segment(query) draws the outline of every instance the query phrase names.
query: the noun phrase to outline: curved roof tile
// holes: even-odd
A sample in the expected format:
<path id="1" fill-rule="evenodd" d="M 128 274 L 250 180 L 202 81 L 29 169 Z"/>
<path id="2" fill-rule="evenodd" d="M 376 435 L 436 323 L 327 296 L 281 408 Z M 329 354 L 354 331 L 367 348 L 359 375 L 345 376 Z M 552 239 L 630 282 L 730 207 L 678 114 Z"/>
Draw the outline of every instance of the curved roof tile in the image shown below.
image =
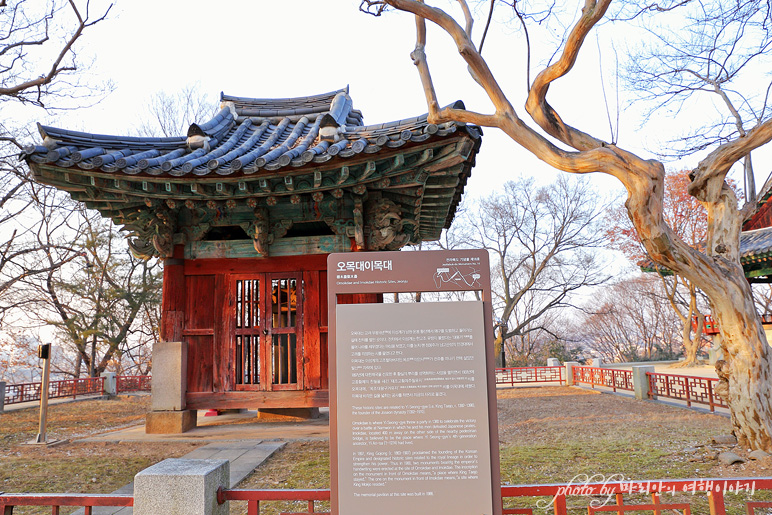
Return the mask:
<path id="1" fill-rule="evenodd" d="M 384 147 L 395 148 L 410 142 L 418 143 L 433 137 L 444 137 L 456 131 L 459 125 L 454 122 L 437 125 L 428 123 L 426 115 L 366 126 L 362 124 L 362 113 L 354 109 L 347 88 L 314 96 L 280 99 L 258 99 L 221 94 L 222 108 L 211 120 L 191 127 L 191 137 L 184 136 L 163 138 L 102 135 L 38 125 L 45 146 L 31 146 L 24 150 L 28 159 L 38 163 L 54 163 L 58 166 L 132 175 L 145 174 L 152 176 L 225 176 L 237 173 L 252 174 L 263 168 L 270 171 L 303 166 L 311 162 L 324 163 L 334 158 L 347 159 L 363 153 L 374 154 Z M 329 113 L 340 126 L 335 141 L 321 140 L 319 133 L 320 119 Z M 473 126 L 466 129 L 475 138 L 480 134 Z M 463 103 L 457 102 L 453 106 L 463 108 Z"/>

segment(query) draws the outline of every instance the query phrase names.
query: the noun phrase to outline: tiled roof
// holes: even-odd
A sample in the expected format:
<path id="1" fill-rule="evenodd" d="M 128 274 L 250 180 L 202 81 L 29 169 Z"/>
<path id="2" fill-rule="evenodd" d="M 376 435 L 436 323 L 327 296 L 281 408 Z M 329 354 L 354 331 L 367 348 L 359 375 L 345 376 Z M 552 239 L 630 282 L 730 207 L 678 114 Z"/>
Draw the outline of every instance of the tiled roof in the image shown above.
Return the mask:
<path id="1" fill-rule="evenodd" d="M 261 99 L 221 95 L 222 108 L 210 121 L 191 125 L 186 136 L 160 138 L 111 136 L 40 126 L 43 144 L 26 148 L 24 155 L 37 181 L 69 192 L 72 197 L 124 227 L 139 255 L 155 254 L 169 257 L 172 245 L 241 237 L 237 232 L 227 237 L 211 229 L 218 227 L 239 227 L 265 252 L 260 238 L 276 242 L 287 234 L 314 237 L 329 233 L 354 240 L 359 250 L 395 250 L 405 244 L 438 239 L 442 229 L 450 226 L 481 145 L 481 128 L 455 122 L 431 124 L 425 115 L 380 124 L 364 125 L 361 112 L 354 109 L 347 88 L 319 95 L 284 99 Z M 458 101 L 453 107 L 464 108 Z"/>
<path id="2" fill-rule="evenodd" d="M 772 257 L 772 227 L 741 232 L 740 239 L 740 258 L 744 265 L 746 261 Z"/>
<path id="3" fill-rule="evenodd" d="M 191 126 L 187 136 L 163 138 L 112 136 L 79 132 L 38 125 L 45 144 L 26 148 L 28 161 L 65 168 L 73 167 L 116 174 L 179 177 L 210 177 L 253 174 L 261 170 L 273 171 L 300 167 L 312 163 L 324 163 L 335 158 L 345 159 L 360 155 L 377 153 L 383 148 L 396 148 L 409 143 L 420 143 L 434 136 L 441 137 L 454 133 L 461 125 L 454 122 L 438 125 L 428 123 L 426 115 L 387 123 L 364 126 L 361 112 L 354 110 L 347 89 L 320 95 L 287 99 L 256 99 L 221 94 L 222 108 L 209 122 Z M 320 124 L 324 114 L 329 114 L 341 126 L 333 140 L 320 139 Z"/>

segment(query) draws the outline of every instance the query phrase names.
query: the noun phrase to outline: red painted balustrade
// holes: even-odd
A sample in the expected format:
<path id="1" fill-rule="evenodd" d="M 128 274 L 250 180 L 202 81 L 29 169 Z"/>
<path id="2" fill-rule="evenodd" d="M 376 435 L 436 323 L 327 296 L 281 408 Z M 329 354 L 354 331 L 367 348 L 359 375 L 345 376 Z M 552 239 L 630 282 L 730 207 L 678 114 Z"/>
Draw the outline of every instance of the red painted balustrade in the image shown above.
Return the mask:
<path id="1" fill-rule="evenodd" d="M 693 403 L 708 405 L 713 412 L 716 407 L 728 408 L 727 404 L 716 394 L 715 389 L 718 379 L 705 377 L 652 373 L 647 373 L 649 381 L 649 398 L 664 397 L 685 401 L 690 408 Z"/>
<path id="2" fill-rule="evenodd" d="M 591 387 L 602 386 L 611 388 L 615 391 L 619 390 L 634 391 L 633 380 L 633 372 L 628 370 L 609 368 L 588 367 L 580 366 L 572 366 L 572 372 L 574 384 L 582 383 L 591 385 Z"/>
<path id="3" fill-rule="evenodd" d="M 141 391 L 150 392 L 151 390 L 151 382 L 152 376 L 147 375 L 137 376 L 128 376 L 118 375 L 116 377 L 117 387 L 116 385 L 117 393 Z"/>
<path id="4" fill-rule="evenodd" d="M 61 507 L 80 507 L 84 508 L 85 515 L 91 515 L 94 507 L 133 507 L 133 496 L 127 495 L 75 494 L 71 493 L 61 494 L 6 494 L 0 493 L 0 514 L 7 515 L 13 515 L 15 507 L 22 507 L 37 506 L 50 507 L 52 515 L 59 515 Z"/>
<path id="5" fill-rule="evenodd" d="M 563 373 L 564 367 L 560 366 L 546 366 L 542 367 L 524 367 L 502 368 L 496 368 L 495 372 L 496 384 L 508 384 L 511 386 L 522 383 L 535 383 L 558 382 L 560 385 L 564 383 Z"/>
<path id="6" fill-rule="evenodd" d="M 75 398 L 80 395 L 100 395 L 104 393 L 104 377 L 93 378 L 89 377 L 64 380 L 50 381 L 49 386 L 49 399 L 57 398 L 70 397 Z M 5 405 L 39 400 L 41 395 L 41 383 L 29 383 L 7 384 L 5 388 Z"/>
<path id="7" fill-rule="evenodd" d="M 658 514 L 670 513 L 723 515 L 739 512 L 758 515 L 769 513 L 772 508 L 772 501 L 754 499 L 758 494 L 772 500 L 772 478 L 732 478 L 597 482 L 580 482 L 569 484 L 527 485 L 502 485 L 503 515 L 547 513 L 558 515 L 583 512 L 592 515 L 598 513 L 611 513 L 620 514 L 649 511 Z M 282 515 L 296 515 L 314 513 L 328 513 L 317 504 L 331 499 L 329 490 L 221 490 L 217 493 L 219 502 L 232 501 L 247 501 L 248 515 L 260 515 L 261 506 L 275 502 L 295 502 L 295 506 L 282 511 Z M 536 507 L 523 507 L 516 504 L 530 504 Z"/>

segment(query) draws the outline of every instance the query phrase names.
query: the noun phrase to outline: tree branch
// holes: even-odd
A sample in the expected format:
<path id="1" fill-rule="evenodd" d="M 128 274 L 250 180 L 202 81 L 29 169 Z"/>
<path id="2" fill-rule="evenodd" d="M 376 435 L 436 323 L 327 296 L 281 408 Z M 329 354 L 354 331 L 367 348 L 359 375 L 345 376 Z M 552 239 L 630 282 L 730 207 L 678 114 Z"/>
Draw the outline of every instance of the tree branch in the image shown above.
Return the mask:
<path id="1" fill-rule="evenodd" d="M 577 150 L 582 151 L 604 146 L 605 142 L 566 124 L 546 100 L 546 96 L 551 83 L 567 74 L 573 67 L 586 37 L 597 22 L 602 19 L 612 0 L 602 0 L 598 3 L 594 0 L 586 0 L 585 6 L 582 10 L 582 15 L 571 31 L 563 49 L 563 53 L 557 61 L 538 74 L 531 87 L 526 105 L 526 110 L 538 125 L 549 134 L 564 143 Z"/>
<path id="2" fill-rule="evenodd" d="M 748 131 L 745 137 L 735 139 L 720 146 L 703 159 L 691 173 L 692 181 L 688 189 L 689 193 L 704 202 L 716 202 L 724 185 L 724 179 L 732 166 L 752 151 L 772 141 L 772 117 L 770 119 Z"/>
<path id="3" fill-rule="evenodd" d="M 62 66 L 62 62 L 71 51 L 74 44 L 81 36 L 85 29 L 105 19 L 112 7 L 112 3 L 107 9 L 103 15 L 93 22 L 89 22 L 87 17 L 83 17 L 73 0 L 69 0 L 69 4 L 79 23 L 76 29 L 68 39 L 52 63 L 48 72 L 36 78 L 7 87 L 0 87 L 0 96 L 17 96 L 24 91 L 35 88 L 40 88 L 45 85 L 49 84 L 60 74 L 64 72 L 77 70 L 74 66 Z M 38 103 L 40 99 L 40 92 L 38 95 Z"/>

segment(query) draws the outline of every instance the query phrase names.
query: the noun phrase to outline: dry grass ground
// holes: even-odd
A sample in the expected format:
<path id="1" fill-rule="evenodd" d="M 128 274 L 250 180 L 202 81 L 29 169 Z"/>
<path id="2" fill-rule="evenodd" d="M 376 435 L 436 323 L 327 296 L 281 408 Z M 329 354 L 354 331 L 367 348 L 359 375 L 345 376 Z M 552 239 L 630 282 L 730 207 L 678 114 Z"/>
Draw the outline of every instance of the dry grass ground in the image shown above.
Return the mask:
<path id="1" fill-rule="evenodd" d="M 751 461 L 733 466 L 720 465 L 716 457 L 723 448 L 711 444 L 711 437 L 730 433 L 729 418 L 681 408 L 567 387 L 538 387 L 499 390 L 499 424 L 502 482 L 516 484 L 569 482 L 581 474 L 614 480 L 629 479 L 772 476 L 772 460 Z M 243 482 L 238 488 L 328 488 L 329 454 L 326 442 L 294 442 L 275 455 Z M 695 513 L 707 513 L 707 503 L 697 502 L 695 506 Z M 302 509 L 300 504 L 293 507 L 286 504 L 269 508 L 277 510 Z M 238 504 L 231 513 L 246 514 L 246 507 Z M 517 502 L 518 506 L 535 506 L 532 502 Z M 572 513 L 586 513 L 586 504 Z M 746 513 L 735 506 L 729 512 Z M 733 448 L 734 452 L 745 456 L 745 451 Z"/>
<path id="2" fill-rule="evenodd" d="M 182 456 L 202 444 L 158 443 L 114 443 L 72 442 L 73 439 L 144 422 L 144 418 L 149 406 L 149 396 L 123 396 L 113 400 L 91 400 L 49 406 L 48 439 L 66 439 L 71 441 L 60 445 L 49 447 L 22 445 L 38 434 L 38 409 L 10 411 L 0 415 L 0 492 L 53 492 L 110 493 L 131 482 L 137 472 L 166 458 Z M 15 514 L 50 513 L 50 509 L 42 510 L 16 508 Z"/>
<path id="3" fill-rule="evenodd" d="M 568 482 L 580 474 L 608 478 L 657 479 L 672 478 L 772 476 L 772 460 L 767 459 L 729 466 L 719 464 L 716 455 L 724 448 L 711 444 L 711 437 L 730 433 L 730 424 L 726 417 L 585 390 L 565 387 L 543 387 L 499 390 L 499 423 L 502 481 L 509 483 L 545 483 Z M 9 492 L 89 492 L 108 493 L 130 482 L 136 472 L 164 458 L 184 455 L 200 444 L 127 442 L 115 443 L 72 442 L 48 449 L 21 445 L 37 434 L 37 410 L 24 410 L 0 415 L 0 489 Z M 327 441 L 294 441 L 276 454 L 240 484 L 238 488 L 329 488 L 329 454 Z M 141 422 L 148 407 L 149 397 L 129 397 L 108 401 L 90 401 L 52 406 L 49 433 L 52 437 L 71 439 Z M 244 504 L 233 503 L 232 514 L 247 513 Z M 694 513 L 708 513 L 703 504 L 697 504 Z M 733 451 L 747 457 L 747 451 L 734 447 Z"/>

